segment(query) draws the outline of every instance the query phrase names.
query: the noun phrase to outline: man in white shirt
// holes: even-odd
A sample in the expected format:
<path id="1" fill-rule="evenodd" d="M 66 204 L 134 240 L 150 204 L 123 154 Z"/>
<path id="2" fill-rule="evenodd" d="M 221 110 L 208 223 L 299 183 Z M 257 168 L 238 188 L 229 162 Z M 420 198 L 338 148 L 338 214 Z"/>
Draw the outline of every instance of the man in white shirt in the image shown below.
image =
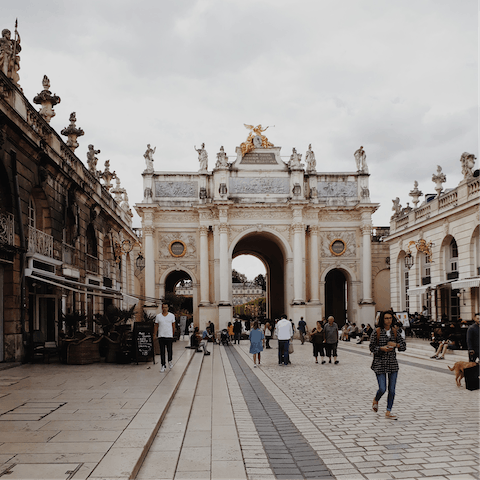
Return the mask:
<path id="1" fill-rule="evenodd" d="M 278 357 L 279 365 L 282 365 L 282 362 L 286 367 L 289 362 L 289 342 L 293 336 L 293 332 L 292 323 L 288 321 L 286 315 L 282 315 L 281 319 L 277 323 L 275 327 L 275 333 L 277 337 L 278 341 Z"/>
<path id="2" fill-rule="evenodd" d="M 168 311 L 168 303 L 162 303 L 162 312 L 156 316 L 155 320 L 154 333 L 158 336 L 161 359 L 161 372 L 164 372 L 166 368 L 165 347 L 167 350 L 168 360 L 170 369 L 173 368 L 172 357 L 173 359 L 172 351 L 172 347 L 175 328 L 175 318 L 174 314 Z"/>

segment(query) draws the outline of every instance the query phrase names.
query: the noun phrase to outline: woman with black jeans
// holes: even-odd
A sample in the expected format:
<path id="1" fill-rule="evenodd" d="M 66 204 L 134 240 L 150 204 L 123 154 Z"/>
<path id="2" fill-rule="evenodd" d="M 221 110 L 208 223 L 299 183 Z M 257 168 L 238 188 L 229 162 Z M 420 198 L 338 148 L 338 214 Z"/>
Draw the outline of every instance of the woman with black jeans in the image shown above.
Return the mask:
<path id="1" fill-rule="evenodd" d="M 406 344 L 401 334 L 400 329 L 396 327 L 392 327 L 393 319 L 393 314 L 390 310 L 385 312 L 381 312 L 378 323 L 378 327 L 372 333 L 370 339 L 370 350 L 374 356 L 371 368 L 375 373 L 377 378 L 378 388 L 377 392 L 374 398 L 372 407 L 375 412 L 378 412 L 378 403 L 380 399 L 387 390 L 387 376 L 388 378 L 388 392 L 387 407 L 385 415 L 387 418 L 396 420 L 396 416 L 391 413 L 395 395 L 395 389 L 399 367 L 396 357 L 395 349 L 402 351 L 406 351 Z"/>

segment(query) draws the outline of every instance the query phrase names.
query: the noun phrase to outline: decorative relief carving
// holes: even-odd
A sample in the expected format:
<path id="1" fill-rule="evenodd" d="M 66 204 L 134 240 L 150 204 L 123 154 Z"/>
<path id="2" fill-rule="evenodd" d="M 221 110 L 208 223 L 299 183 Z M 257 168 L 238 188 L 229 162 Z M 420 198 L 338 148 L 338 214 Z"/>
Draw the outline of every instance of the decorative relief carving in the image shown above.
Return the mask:
<path id="1" fill-rule="evenodd" d="M 336 231 L 334 232 L 323 232 L 321 236 L 321 257 L 334 257 L 330 249 L 330 244 L 337 239 L 341 239 L 346 245 L 345 250 L 341 257 L 350 257 L 355 256 L 356 250 L 356 238 L 354 232 Z"/>
<path id="2" fill-rule="evenodd" d="M 318 197 L 357 197 L 357 182 L 320 182 L 320 180 L 317 184 Z"/>
<path id="3" fill-rule="evenodd" d="M 233 194 L 288 194 L 289 192 L 289 179 L 287 178 L 269 177 L 271 178 L 230 178 L 230 193 Z"/>
<path id="4" fill-rule="evenodd" d="M 197 182 L 181 181 L 155 181 L 155 193 L 156 197 L 197 197 Z"/>
<path id="5" fill-rule="evenodd" d="M 197 222 L 198 218 L 197 214 L 193 212 L 162 212 L 155 217 L 164 223 L 182 223 L 180 224 Z"/>
<path id="6" fill-rule="evenodd" d="M 218 212 L 209 210 L 199 210 L 199 219 L 202 220 L 214 220 L 218 219 Z"/>
<path id="7" fill-rule="evenodd" d="M 287 221 L 291 221 L 291 212 L 282 210 L 268 210 L 264 211 L 260 210 L 237 210 L 230 212 L 229 218 L 234 219 L 267 219 L 274 220 L 279 219 Z"/>
<path id="8" fill-rule="evenodd" d="M 178 233 L 169 233 L 164 235 L 160 235 L 159 244 L 159 249 L 160 257 L 168 258 L 172 258 L 169 246 L 172 242 L 180 240 L 184 244 L 186 245 L 186 251 L 183 257 L 186 258 L 196 258 L 196 242 L 194 234 Z"/>
<path id="9" fill-rule="evenodd" d="M 331 222 L 333 221 L 346 222 L 358 220 L 360 219 L 360 214 L 356 212 L 338 211 L 334 212 L 325 213 L 321 212 L 319 217 L 322 222 Z"/>

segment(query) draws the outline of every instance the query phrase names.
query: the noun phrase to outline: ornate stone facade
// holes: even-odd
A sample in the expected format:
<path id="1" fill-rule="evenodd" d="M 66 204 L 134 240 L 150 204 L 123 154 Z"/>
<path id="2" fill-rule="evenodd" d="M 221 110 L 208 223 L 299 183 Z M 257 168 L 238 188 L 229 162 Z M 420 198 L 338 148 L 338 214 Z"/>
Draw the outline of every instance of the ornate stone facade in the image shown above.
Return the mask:
<path id="1" fill-rule="evenodd" d="M 297 321 L 302 315 L 310 326 L 324 314 L 334 314 L 341 325 L 347 319 L 359 322 L 371 322 L 375 309 L 372 291 L 371 256 L 371 215 L 379 206 L 371 202 L 365 191 L 368 187 L 368 174 L 361 172 L 340 174 L 318 173 L 313 152 L 309 149 L 306 173 L 295 150 L 291 162 L 285 164 L 280 155 L 280 148 L 269 144 L 259 149 L 255 144 L 262 145 L 262 137 L 252 135 L 248 143 L 236 149 L 237 159 L 228 164 L 221 148 L 214 171 L 205 171 L 205 162 L 198 173 L 143 171 L 144 190 L 151 189 L 155 194 L 134 206 L 142 219 L 146 260 L 145 275 L 145 297 L 159 300 L 182 279 L 191 280 L 195 322 L 202 327 L 211 320 L 222 329 L 232 317 L 231 266 L 234 256 L 250 253 L 262 259 L 267 267 L 267 316 L 278 317 L 283 313 Z M 203 147 L 197 150 L 202 162 Z"/>

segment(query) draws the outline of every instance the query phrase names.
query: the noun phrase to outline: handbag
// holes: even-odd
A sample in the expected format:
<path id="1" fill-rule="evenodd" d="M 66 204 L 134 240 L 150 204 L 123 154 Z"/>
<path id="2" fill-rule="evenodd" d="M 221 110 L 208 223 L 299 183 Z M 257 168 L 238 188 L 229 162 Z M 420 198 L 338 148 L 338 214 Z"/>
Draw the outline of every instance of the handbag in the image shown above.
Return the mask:
<path id="1" fill-rule="evenodd" d="M 294 350 L 293 343 L 289 343 L 289 347 L 288 352 L 290 354 L 294 353 Z"/>

